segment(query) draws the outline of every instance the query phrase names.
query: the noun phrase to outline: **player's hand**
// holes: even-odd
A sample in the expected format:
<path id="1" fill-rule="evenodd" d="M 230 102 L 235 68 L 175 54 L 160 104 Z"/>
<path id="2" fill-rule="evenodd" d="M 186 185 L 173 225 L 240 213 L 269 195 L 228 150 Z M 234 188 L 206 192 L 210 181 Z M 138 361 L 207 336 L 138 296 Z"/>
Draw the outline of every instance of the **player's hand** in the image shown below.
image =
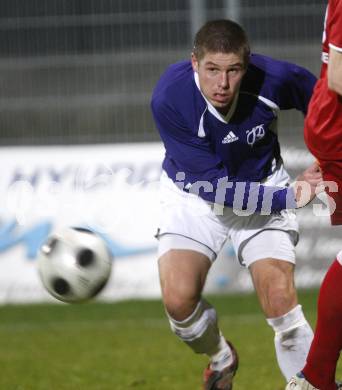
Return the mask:
<path id="1" fill-rule="evenodd" d="M 312 201 L 316 195 L 325 190 L 324 189 L 322 173 L 319 166 L 317 162 L 315 162 L 297 177 L 295 182 L 292 185 L 295 193 L 295 197 L 297 204 L 297 208 L 303 207 Z"/>

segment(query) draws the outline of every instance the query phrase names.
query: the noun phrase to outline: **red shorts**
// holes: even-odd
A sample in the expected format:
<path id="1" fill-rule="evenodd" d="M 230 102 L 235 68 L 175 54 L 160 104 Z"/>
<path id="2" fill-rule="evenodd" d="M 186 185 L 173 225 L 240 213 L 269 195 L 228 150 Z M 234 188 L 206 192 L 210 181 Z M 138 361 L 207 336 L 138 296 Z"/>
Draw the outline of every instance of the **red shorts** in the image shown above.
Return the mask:
<path id="1" fill-rule="evenodd" d="M 336 183 L 337 187 L 333 188 L 326 187 L 325 189 L 328 195 L 329 201 L 329 205 L 331 213 L 331 225 L 342 225 L 342 161 L 319 161 L 320 166 L 322 171 L 324 181 L 328 181 Z"/>

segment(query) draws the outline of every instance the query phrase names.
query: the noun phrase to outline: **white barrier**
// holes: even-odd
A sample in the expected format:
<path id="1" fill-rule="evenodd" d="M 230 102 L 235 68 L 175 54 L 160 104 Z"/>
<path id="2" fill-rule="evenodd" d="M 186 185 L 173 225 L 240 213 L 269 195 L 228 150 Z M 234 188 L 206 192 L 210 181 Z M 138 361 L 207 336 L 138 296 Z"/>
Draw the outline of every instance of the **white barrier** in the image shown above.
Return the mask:
<path id="1" fill-rule="evenodd" d="M 158 184 L 164 150 L 160 143 L 145 144 L 45 147 L 9 147 L 0 149 L 2 172 L 0 179 L 0 192 L 2 207 L 0 211 L 0 303 L 15 302 L 30 302 L 52 300 L 44 290 L 38 278 L 35 261 L 39 246 L 53 229 L 64 225 L 90 226 L 104 232 L 108 237 L 108 244 L 115 257 L 112 278 L 101 296 L 102 299 L 113 300 L 136 297 L 158 297 L 160 294 L 156 260 L 156 242 L 154 236 L 158 222 Z M 303 234 L 297 250 L 298 256 L 297 284 L 301 286 L 317 286 L 320 282 L 327 265 L 332 259 L 340 245 L 340 239 L 329 226 L 329 218 L 315 218 L 310 207 L 299 211 L 299 220 L 303 222 Z M 238 265 L 231 247 L 228 243 L 210 273 L 206 289 L 210 291 L 244 291 L 253 289 L 248 273 Z M 283 154 L 291 170 L 300 170 L 307 166 L 312 158 L 303 149 L 287 148 Z"/>
<path id="2" fill-rule="evenodd" d="M 0 213 L 0 302 L 38 301 L 50 299 L 42 287 L 37 275 L 35 258 L 40 245 L 52 229 L 65 225 L 90 226 L 105 233 L 109 239 L 108 243 L 116 259 L 114 266 L 113 277 L 101 297 L 115 299 L 140 296 L 155 296 L 159 294 L 157 271 L 155 260 L 156 241 L 153 236 L 156 230 L 158 210 L 157 189 L 163 154 L 162 144 L 79 146 L 67 147 L 1 148 L 2 174 L 0 180 L 0 193 L 3 207 Z"/>

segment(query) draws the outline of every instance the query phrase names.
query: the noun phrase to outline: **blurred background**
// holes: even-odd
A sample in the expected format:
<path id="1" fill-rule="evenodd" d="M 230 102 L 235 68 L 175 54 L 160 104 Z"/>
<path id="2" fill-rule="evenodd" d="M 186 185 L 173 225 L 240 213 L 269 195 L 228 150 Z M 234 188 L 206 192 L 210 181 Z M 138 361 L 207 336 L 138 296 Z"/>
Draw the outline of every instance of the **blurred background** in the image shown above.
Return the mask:
<path id="1" fill-rule="evenodd" d="M 107 298 L 114 299 L 140 296 L 159 296 L 156 256 L 157 199 L 154 191 L 137 189 L 138 183 L 158 182 L 163 151 L 150 111 L 150 97 L 157 80 L 169 64 L 190 57 L 194 35 L 205 21 L 217 18 L 230 18 L 240 23 L 248 33 L 253 51 L 302 65 L 318 76 L 320 68 L 321 44 L 326 1 L 320 0 L 167 0 L 1 0 L 0 5 L 0 154 L 3 169 L 0 179 L 0 198 L 4 197 L 5 205 L 0 216 L 0 296 L 2 302 L 42 299 L 42 291 L 36 275 L 35 262 L 39 245 L 56 225 L 94 221 L 109 229 L 112 250 L 116 260 L 114 278 L 108 289 Z M 297 285 L 301 287 L 317 287 L 330 263 L 341 246 L 341 231 L 330 227 L 328 215 L 318 218 L 311 205 L 298 211 L 301 237 L 297 250 Z M 286 166 L 293 178 L 314 160 L 303 143 L 303 118 L 300 112 L 281 112 L 279 134 Z M 208 279 L 208 290 L 216 292 L 253 290 L 249 275 L 238 264 L 229 242 Z M 118 184 L 117 177 L 125 177 L 125 183 Z M 316 206 L 328 210 L 318 199 Z M 142 273 L 130 272 L 139 268 Z"/>
<path id="2" fill-rule="evenodd" d="M 308 0 L 299 2 L 295 0 L 69 0 L 1 0 L 0 5 L 0 141 L 2 145 L 34 144 L 97 143 L 155 141 L 159 139 L 151 118 L 149 103 L 151 92 L 158 78 L 168 64 L 189 58 L 194 34 L 206 20 L 217 18 L 230 18 L 241 23 L 249 35 L 252 50 L 305 66 L 317 75 L 320 67 L 320 46 L 326 1 L 322 0 Z M 302 127 L 301 116 L 292 112 L 281 121 L 281 132 L 295 137 L 294 142 L 301 142 Z"/>

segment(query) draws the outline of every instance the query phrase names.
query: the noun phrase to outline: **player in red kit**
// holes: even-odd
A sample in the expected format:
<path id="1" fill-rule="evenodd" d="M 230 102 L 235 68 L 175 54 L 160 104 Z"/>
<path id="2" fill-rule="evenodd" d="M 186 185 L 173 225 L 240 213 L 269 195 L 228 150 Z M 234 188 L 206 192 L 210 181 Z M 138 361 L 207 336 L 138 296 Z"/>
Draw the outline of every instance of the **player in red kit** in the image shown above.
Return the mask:
<path id="1" fill-rule="evenodd" d="M 323 175 L 324 180 L 328 182 L 326 189 L 328 195 L 332 225 L 342 225 L 342 0 L 330 0 L 327 8 L 323 38 L 322 68 L 320 78 L 315 87 L 305 124 L 305 139 L 308 147 L 319 162 Z M 337 362 L 342 348 L 342 237 L 341 239 L 341 250 L 328 271 L 320 289 L 318 304 L 318 316 L 315 334 L 307 360 L 306 364 L 302 372 L 293 377 L 287 386 L 286 390 L 318 390 L 335 390 L 342 387 L 338 387 L 335 382 L 335 374 Z"/>
<path id="2" fill-rule="evenodd" d="M 331 221 L 333 225 L 342 225 L 342 219 L 342 108 L 342 2 L 338 0 L 330 0 L 327 10 L 323 38 L 322 66 L 320 78 L 316 85 L 310 104 L 308 113 L 305 124 L 305 140 L 308 147 L 314 156 L 319 160 L 325 181 L 332 181 L 338 183 L 338 189 L 329 187 L 327 188 L 331 205 L 331 210 L 332 214 Z"/>

